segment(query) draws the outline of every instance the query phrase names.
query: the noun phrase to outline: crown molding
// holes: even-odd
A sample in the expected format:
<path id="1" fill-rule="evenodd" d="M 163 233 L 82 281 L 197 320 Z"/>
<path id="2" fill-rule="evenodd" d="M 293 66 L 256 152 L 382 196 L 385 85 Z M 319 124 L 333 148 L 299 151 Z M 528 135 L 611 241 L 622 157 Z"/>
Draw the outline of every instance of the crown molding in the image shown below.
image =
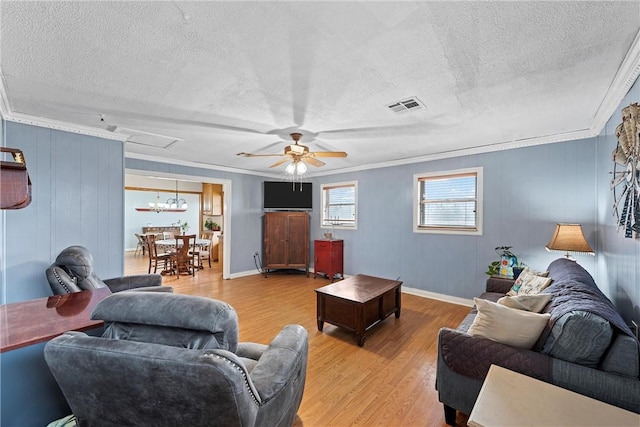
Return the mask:
<path id="1" fill-rule="evenodd" d="M 13 122 L 36 126 L 73 133 L 97 137 L 110 140 L 125 141 L 129 135 L 116 134 L 107 130 L 74 124 L 46 118 L 33 116 L 20 113 L 11 113 L 4 116 L 5 120 Z"/>
<path id="2" fill-rule="evenodd" d="M 127 153 L 125 150 L 125 159 L 134 159 L 154 162 L 172 165 L 178 165 L 196 168 L 219 171 L 266 177 L 271 178 L 279 178 L 279 175 L 262 173 L 250 170 L 229 167 L 204 163 L 157 156 L 153 156 L 137 153 Z"/>
<path id="3" fill-rule="evenodd" d="M 340 173 L 345 173 L 396 166 L 412 164 L 458 157 L 481 154 L 500 151 L 553 143 L 592 138 L 598 136 L 589 129 L 582 130 L 517 140 L 509 142 L 504 142 L 464 149 L 446 151 L 423 156 L 365 165 L 356 167 L 340 169 L 336 169 L 326 172 L 314 173 L 313 177 L 317 176 L 334 175 Z"/>
<path id="4" fill-rule="evenodd" d="M 8 116 L 11 110 L 6 92 L 6 87 L 5 82 L 4 75 L 0 67 L 0 117 L 4 119 Z"/>
<path id="5" fill-rule="evenodd" d="M 603 128 L 619 106 L 637 79 L 640 74 L 640 30 L 631 45 L 614 78 L 598 110 L 595 115 L 590 128 L 595 135 L 600 134 Z"/>

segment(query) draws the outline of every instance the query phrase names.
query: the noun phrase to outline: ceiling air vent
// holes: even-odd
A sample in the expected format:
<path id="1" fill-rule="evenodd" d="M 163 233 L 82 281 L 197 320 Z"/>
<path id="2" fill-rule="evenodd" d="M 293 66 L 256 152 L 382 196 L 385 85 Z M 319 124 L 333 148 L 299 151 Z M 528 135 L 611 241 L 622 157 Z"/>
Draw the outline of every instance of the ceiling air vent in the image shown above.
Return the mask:
<path id="1" fill-rule="evenodd" d="M 422 102 L 416 97 L 412 97 L 407 99 L 400 101 L 387 105 L 390 110 L 396 113 L 403 113 L 408 111 L 412 111 L 426 108 Z"/>
<path id="2" fill-rule="evenodd" d="M 126 142 L 128 143 L 163 149 L 167 149 L 177 142 L 183 141 L 183 139 L 148 132 L 139 130 L 121 127 L 109 127 L 111 131 L 128 135 Z"/>

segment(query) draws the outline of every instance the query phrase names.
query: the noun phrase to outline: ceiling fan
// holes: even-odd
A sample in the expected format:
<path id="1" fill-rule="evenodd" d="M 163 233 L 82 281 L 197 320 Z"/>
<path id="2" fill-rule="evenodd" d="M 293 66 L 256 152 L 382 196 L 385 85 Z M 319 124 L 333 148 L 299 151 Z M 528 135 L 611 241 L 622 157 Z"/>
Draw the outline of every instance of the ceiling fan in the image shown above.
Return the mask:
<path id="1" fill-rule="evenodd" d="M 303 134 L 299 133 L 291 133 L 290 135 L 295 144 L 285 146 L 283 154 L 255 154 L 243 152 L 237 154 L 238 156 L 251 157 L 285 157 L 269 167 L 271 168 L 276 167 L 291 160 L 292 169 L 297 167 L 299 173 L 303 173 L 298 165 L 301 163 L 305 163 L 317 167 L 325 166 L 325 163 L 317 159 L 317 157 L 347 157 L 347 153 L 342 151 L 323 151 L 313 152 L 306 146 L 298 144 Z"/>

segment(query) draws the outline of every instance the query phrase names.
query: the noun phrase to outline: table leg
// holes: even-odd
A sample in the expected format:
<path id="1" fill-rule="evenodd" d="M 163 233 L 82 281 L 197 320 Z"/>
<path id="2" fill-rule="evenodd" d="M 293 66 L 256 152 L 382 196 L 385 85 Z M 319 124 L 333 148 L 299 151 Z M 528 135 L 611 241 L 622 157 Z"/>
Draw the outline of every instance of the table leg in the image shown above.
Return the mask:
<path id="1" fill-rule="evenodd" d="M 358 344 L 361 348 L 364 344 L 365 337 L 367 325 L 365 325 L 364 304 L 355 304 L 355 331 L 357 339 Z"/>
<path id="2" fill-rule="evenodd" d="M 395 289 L 396 303 L 396 308 L 395 317 L 398 318 L 400 317 L 401 311 L 401 296 L 400 287 L 399 287 Z"/>
<path id="3" fill-rule="evenodd" d="M 317 294 L 317 324 L 318 330 L 322 332 L 323 328 L 324 320 L 324 298 L 319 294 Z"/>

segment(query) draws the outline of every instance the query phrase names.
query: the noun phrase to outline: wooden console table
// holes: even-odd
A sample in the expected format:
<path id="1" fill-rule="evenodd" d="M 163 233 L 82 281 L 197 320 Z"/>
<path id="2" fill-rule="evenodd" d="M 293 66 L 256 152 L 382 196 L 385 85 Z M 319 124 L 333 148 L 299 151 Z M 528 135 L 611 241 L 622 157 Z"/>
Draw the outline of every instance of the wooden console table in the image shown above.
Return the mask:
<path id="1" fill-rule="evenodd" d="M 640 415 L 530 377 L 492 364 L 468 420 L 468 425 L 472 427 L 513 426 L 635 426 L 640 425 Z"/>
<path id="2" fill-rule="evenodd" d="M 90 291 L 86 291 L 36 299 L 4 305 L 0 305 L 0 353 L 47 341 L 68 331 L 84 331 L 104 325 L 102 320 L 90 320 L 90 313 L 98 303 L 111 294 L 110 289 L 106 287 Z"/>

